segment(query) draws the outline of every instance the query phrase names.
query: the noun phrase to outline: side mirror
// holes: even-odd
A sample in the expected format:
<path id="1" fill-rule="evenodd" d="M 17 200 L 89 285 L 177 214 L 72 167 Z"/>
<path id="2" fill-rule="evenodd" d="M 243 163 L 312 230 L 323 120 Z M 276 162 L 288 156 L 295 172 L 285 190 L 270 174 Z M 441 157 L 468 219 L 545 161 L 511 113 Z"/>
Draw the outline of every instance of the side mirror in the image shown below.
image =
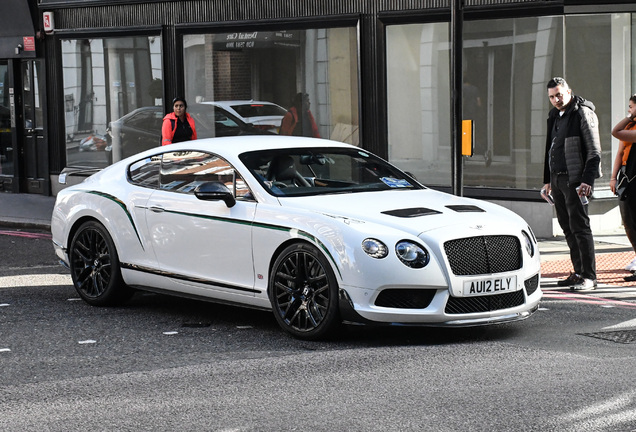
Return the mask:
<path id="1" fill-rule="evenodd" d="M 214 201 L 223 200 L 229 209 L 236 204 L 236 199 L 232 193 L 223 183 L 210 181 L 201 184 L 195 188 L 194 193 L 198 199 L 208 201 Z"/>

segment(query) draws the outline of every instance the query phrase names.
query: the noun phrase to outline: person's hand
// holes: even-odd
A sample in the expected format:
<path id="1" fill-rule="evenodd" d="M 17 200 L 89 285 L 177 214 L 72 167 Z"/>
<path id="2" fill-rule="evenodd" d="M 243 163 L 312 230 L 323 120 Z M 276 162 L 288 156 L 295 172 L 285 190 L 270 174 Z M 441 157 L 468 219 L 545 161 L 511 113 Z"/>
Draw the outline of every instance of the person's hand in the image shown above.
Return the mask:
<path id="1" fill-rule="evenodd" d="M 544 185 L 543 190 L 547 196 L 551 194 L 551 185 L 552 184 L 548 183 Z"/>
<path id="2" fill-rule="evenodd" d="M 589 185 L 585 183 L 581 183 L 579 186 L 578 191 L 578 195 L 581 196 L 590 196 L 592 193 L 592 186 Z"/>
<path id="3" fill-rule="evenodd" d="M 612 193 L 616 194 L 616 188 L 617 180 L 616 178 L 612 178 L 610 181 L 609 186 Z"/>

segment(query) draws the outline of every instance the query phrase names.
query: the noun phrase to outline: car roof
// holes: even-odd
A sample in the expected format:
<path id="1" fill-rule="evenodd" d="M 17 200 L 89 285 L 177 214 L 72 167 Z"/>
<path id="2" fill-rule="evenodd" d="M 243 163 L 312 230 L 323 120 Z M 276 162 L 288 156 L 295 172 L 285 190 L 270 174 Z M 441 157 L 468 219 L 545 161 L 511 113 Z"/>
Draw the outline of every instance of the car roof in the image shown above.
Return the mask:
<path id="1" fill-rule="evenodd" d="M 229 105 L 248 104 L 252 104 L 275 105 L 279 105 L 275 103 L 267 101 L 249 100 L 226 100 L 224 101 L 205 101 L 200 103 L 205 104 L 220 104 Z"/>
<path id="2" fill-rule="evenodd" d="M 292 136 L 270 135 L 246 135 L 242 136 L 221 137 L 200 139 L 181 143 L 173 144 L 159 148 L 154 148 L 144 153 L 140 153 L 146 157 L 157 152 L 166 151 L 206 151 L 216 153 L 221 156 L 228 157 L 236 157 L 240 154 L 251 151 L 305 147 L 310 148 L 314 147 L 351 148 L 358 148 L 345 143 L 324 139 Z"/>

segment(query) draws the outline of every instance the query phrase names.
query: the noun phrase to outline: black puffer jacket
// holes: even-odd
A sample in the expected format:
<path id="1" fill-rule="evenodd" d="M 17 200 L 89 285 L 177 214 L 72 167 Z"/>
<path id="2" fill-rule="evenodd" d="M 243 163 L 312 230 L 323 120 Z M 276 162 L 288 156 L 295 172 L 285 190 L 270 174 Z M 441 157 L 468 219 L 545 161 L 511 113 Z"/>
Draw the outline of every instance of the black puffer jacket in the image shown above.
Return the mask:
<path id="1" fill-rule="evenodd" d="M 560 138 L 565 140 L 564 147 L 568 176 L 570 184 L 575 185 L 585 183 L 593 186 L 594 180 L 602 176 L 600 163 L 601 155 L 601 150 L 598 119 L 595 113 L 595 107 L 593 103 L 573 94 L 572 100 L 563 115 L 567 117 L 567 125 L 566 134 Z M 549 111 L 547 123 L 547 131 L 544 172 L 544 183 L 550 183 L 550 173 L 549 162 L 551 143 L 551 133 L 555 120 L 559 115 L 559 111 L 556 107 Z"/>

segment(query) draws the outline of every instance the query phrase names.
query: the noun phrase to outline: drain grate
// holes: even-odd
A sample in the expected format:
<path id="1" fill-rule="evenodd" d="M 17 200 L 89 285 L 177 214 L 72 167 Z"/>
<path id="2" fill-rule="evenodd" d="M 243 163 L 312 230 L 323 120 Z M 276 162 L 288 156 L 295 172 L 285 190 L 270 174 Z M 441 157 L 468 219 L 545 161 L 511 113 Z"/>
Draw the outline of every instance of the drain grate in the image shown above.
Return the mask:
<path id="1" fill-rule="evenodd" d="M 631 330 L 609 331 L 605 332 L 587 333 L 583 333 L 579 335 L 587 336 L 619 343 L 627 344 L 636 342 L 636 328 Z"/>

